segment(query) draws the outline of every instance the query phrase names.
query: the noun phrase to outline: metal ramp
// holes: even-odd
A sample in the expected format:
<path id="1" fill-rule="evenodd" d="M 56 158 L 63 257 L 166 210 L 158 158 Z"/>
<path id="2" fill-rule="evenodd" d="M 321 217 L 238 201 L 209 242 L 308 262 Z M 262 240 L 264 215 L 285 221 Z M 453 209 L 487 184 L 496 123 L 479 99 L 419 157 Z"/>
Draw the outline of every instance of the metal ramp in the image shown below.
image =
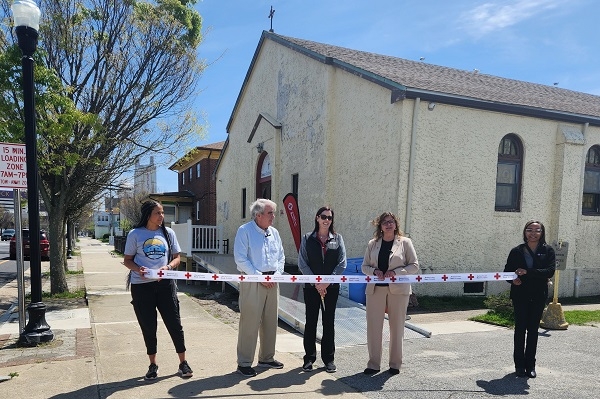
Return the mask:
<path id="1" fill-rule="evenodd" d="M 367 339 L 365 306 L 340 295 L 337 302 L 335 327 L 336 347 L 364 345 Z M 292 284 L 280 283 L 279 318 L 303 335 L 305 324 L 305 311 L 303 297 L 303 290 L 301 284 Z M 210 254 L 194 254 L 195 268 L 201 268 L 212 273 L 239 274 L 232 255 Z M 430 337 L 431 333 L 407 322 L 405 325 L 404 338 L 409 339 Z M 383 333 L 383 342 L 389 341 L 389 330 L 386 318 Z M 319 320 L 317 334 L 319 340 L 322 334 L 322 326 Z M 226 282 L 238 290 L 239 282 Z M 201 270 L 192 270 L 196 273 Z"/>

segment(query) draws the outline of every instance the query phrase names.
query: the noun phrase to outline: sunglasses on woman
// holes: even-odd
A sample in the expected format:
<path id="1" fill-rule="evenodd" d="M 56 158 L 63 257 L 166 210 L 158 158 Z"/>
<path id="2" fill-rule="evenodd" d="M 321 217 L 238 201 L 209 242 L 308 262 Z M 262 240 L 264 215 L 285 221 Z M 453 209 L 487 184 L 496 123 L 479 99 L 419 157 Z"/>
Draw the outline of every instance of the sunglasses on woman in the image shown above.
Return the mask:
<path id="1" fill-rule="evenodd" d="M 330 216 L 321 214 L 318 216 L 322 219 L 320 220 L 331 220 L 329 221 L 333 220 L 333 216 Z"/>

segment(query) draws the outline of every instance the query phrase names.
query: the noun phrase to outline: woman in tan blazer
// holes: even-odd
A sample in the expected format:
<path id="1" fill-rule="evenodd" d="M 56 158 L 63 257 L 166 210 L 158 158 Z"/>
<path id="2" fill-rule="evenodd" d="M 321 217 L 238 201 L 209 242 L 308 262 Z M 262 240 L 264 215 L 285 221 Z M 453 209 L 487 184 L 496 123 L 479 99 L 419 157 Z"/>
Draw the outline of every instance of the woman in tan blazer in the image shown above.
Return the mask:
<path id="1" fill-rule="evenodd" d="M 382 281 L 398 275 L 417 274 L 419 270 L 418 259 L 411 240 L 403 235 L 399 227 L 399 221 L 393 213 L 385 212 L 372 222 L 376 228 L 373 239 L 369 241 L 365 254 L 362 266 L 362 272 L 366 275 L 376 277 L 374 282 L 367 284 L 366 291 L 367 343 L 369 355 L 369 361 L 363 374 L 372 375 L 380 371 L 382 352 L 382 336 L 384 319 L 387 308 L 389 320 L 390 335 L 389 358 L 389 373 L 393 375 L 398 374 L 402 361 L 402 350 L 405 320 L 411 289 L 410 283 L 390 283 Z"/>

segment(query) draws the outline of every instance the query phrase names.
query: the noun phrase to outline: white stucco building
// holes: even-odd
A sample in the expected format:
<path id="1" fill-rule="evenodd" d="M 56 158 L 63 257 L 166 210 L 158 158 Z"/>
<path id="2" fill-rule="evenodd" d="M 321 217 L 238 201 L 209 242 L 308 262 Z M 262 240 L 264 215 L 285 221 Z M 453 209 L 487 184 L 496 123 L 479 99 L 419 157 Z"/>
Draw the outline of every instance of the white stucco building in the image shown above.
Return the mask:
<path id="1" fill-rule="evenodd" d="M 280 205 L 275 225 L 281 233 L 288 262 L 295 263 L 298 257 L 281 203 L 288 192 L 297 192 L 303 231 L 312 231 L 314 214 L 320 206 L 329 205 L 335 210 L 335 227 L 344 237 L 349 257 L 361 257 L 373 232 L 370 220 L 388 209 L 398 215 L 405 233 L 412 238 L 424 273 L 501 271 L 511 248 L 521 242 L 523 225 L 532 218 L 545 223 L 548 242 L 562 241 L 570 243 L 565 270 L 560 273 L 559 296 L 600 295 L 600 97 L 562 89 L 332 46 L 263 32 L 227 127 L 228 137 L 216 170 L 217 186 L 217 224 L 223 224 L 225 237 L 233 241 L 238 226 L 251 219 L 247 207 L 257 197 L 269 197 Z M 494 282 L 473 288 L 460 283 L 413 285 L 418 294 L 496 293 L 509 288 L 505 282 Z"/>

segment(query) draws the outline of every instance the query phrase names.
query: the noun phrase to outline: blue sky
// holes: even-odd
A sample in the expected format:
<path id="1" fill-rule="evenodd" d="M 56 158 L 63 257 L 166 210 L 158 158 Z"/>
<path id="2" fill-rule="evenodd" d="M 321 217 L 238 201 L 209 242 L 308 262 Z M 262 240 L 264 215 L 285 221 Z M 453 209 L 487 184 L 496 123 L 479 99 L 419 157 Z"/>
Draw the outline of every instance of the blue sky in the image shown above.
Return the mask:
<path id="1" fill-rule="evenodd" d="M 563 88 L 600 95 L 600 52 L 598 28 L 600 11 L 600 3 L 595 0 L 487 0 L 370 0 L 206 0 L 197 2 L 196 7 L 203 17 L 204 40 L 199 49 L 200 56 L 208 65 L 200 82 L 200 92 L 195 103 L 197 110 L 205 115 L 208 126 L 206 138 L 194 145 L 200 145 L 226 140 L 226 126 L 262 31 L 270 28 L 269 12 L 271 5 L 275 9 L 273 29 L 278 34 L 413 60 L 425 57 L 423 62 L 465 70 L 478 69 L 480 73 L 550 85 L 556 83 Z M 158 192 L 177 191 L 176 174 L 165 167 L 159 167 L 157 177 Z"/>

